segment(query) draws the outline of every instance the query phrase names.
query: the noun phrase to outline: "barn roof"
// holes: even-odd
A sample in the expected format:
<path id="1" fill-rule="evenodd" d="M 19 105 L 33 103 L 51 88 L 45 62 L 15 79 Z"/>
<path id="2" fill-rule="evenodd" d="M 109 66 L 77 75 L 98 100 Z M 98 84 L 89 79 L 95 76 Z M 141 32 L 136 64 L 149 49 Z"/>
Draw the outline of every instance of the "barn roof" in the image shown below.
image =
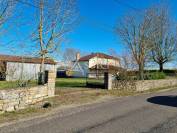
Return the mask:
<path id="1" fill-rule="evenodd" d="M 82 57 L 78 60 L 81 61 L 90 61 L 88 60 L 94 57 L 98 57 L 101 58 L 110 59 L 119 60 L 119 58 L 112 56 L 102 53 L 92 53 L 92 54 L 85 56 Z"/>
<path id="2" fill-rule="evenodd" d="M 1 55 L 0 53 L 0 61 L 9 62 L 14 62 L 25 63 L 29 63 L 40 64 L 42 59 L 41 58 L 33 57 L 18 56 L 6 55 Z M 56 62 L 54 60 L 50 59 L 45 59 L 45 64 L 56 64 Z"/>

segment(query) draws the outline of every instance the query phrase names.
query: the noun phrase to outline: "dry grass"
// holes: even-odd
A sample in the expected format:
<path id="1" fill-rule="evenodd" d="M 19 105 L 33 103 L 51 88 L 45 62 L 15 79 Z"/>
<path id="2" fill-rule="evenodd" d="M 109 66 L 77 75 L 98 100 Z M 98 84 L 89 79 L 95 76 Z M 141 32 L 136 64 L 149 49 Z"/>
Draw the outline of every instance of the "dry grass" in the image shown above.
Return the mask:
<path id="1" fill-rule="evenodd" d="M 39 112 L 42 113 L 39 109 L 31 107 L 28 107 L 30 108 L 19 110 L 20 111 L 6 112 L 0 115 L 0 123 L 7 122 L 20 119 L 23 118 L 33 116 L 39 114 Z"/>
<path id="2" fill-rule="evenodd" d="M 53 106 L 67 105 L 72 104 L 80 104 L 85 103 L 96 100 L 97 99 L 98 99 L 103 96 L 107 94 L 107 91 L 99 89 L 100 90 L 87 89 L 83 88 L 85 89 L 57 89 L 56 92 L 56 96 L 54 98 L 50 98 L 46 100 L 53 104 Z"/>
<path id="3" fill-rule="evenodd" d="M 46 99 L 40 103 L 34 106 L 32 106 L 28 108 L 16 111 L 10 112 L 6 112 L 0 115 L 0 123 L 7 122 L 20 119 L 22 118 L 26 118 L 33 117 L 39 115 L 46 114 L 44 113 L 49 113 L 53 109 L 57 107 L 64 105 L 81 104 L 88 103 L 92 101 L 94 101 L 98 99 L 102 96 L 106 95 L 105 91 L 103 90 L 93 90 L 87 89 L 83 88 L 85 89 L 56 89 L 56 96 L 51 98 Z M 48 108 L 42 108 L 42 103 L 44 103 L 45 102 L 50 102 L 52 105 L 52 107 Z"/>
<path id="4" fill-rule="evenodd" d="M 127 90 L 111 90 L 107 93 L 110 95 L 119 97 L 124 96 L 130 96 L 135 95 L 139 92 Z"/>
<path id="5" fill-rule="evenodd" d="M 144 91 L 141 93 L 151 93 L 161 91 L 168 89 L 172 90 L 173 89 L 177 89 L 177 85 L 173 86 L 165 87 L 156 88 Z"/>
<path id="6" fill-rule="evenodd" d="M 135 95 L 150 92 L 156 92 L 163 89 L 168 89 L 166 88 L 160 88 L 154 89 L 147 91 L 142 92 L 138 92 L 126 90 L 113 90 L 109 91 L 101 89 L 96 89 L 78 88 L 68 88 L 62 89 L 56 88 L 56 95 L 55 97 L 46 99 L 42 102 L 38 104 L 36 105 L 38 106 L 33 106 L 26 109 L 21 110 L 13 112 L 7 112 L 3 114 L 0 115 L 0 123 L 16 120 L 23 118 L 32 117 L 47 113 L 53 110 L 55 108 L 64 105 L 83 104 L 98 100 L 100 98 L 104 96 L 115 96 L 117 97 Z M 47 102 L 46 101 L 51 103 L 52 105 L 52 107 L 45 109 L 41 107 L 41 103 Z"/>

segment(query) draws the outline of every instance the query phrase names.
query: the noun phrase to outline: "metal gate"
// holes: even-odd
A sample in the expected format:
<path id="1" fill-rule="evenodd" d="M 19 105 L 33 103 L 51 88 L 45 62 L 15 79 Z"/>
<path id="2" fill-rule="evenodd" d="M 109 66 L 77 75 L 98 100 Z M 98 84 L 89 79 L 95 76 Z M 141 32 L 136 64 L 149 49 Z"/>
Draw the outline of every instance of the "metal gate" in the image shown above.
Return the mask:
<path id="1" fill-rule="evenodd" d="M 104 73 L 87 73 L 86 80 L 86 86 L 92 88 L 100 88 L 104 89 L 105 88 L 104 77 Z"/>

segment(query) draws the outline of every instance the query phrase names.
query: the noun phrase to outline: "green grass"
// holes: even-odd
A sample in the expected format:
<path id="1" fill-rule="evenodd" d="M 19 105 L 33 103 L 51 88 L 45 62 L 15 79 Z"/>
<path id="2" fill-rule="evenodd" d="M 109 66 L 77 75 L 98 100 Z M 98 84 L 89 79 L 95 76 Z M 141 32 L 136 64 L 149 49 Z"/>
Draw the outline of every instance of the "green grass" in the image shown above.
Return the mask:
<path id="1" fill-rule="evenodd" d="M 9 89 L 18 88 L 19 86 L 18 82 L 16 81 L 0 81 L 0 89 Z M 33 86 L 37 85 L 37 82 L 36 81 L 32 81 L 26 86 Z"/>
<path id="2" fill-rule="evenodd" d="M 56 87 L 86 87 L 86 78 L 57 78 L 56 81 Z"/>
<path id="3" fill-rule="evenodd" d="M 0 81 L 0 89 L 5 89 L 10 88 L 14 86 L 16 86 L 16 82 L 10 82 L 4 81 Z"/>
<path id="4" fill-rule="evenodd" d="M 91 84 L 99 85 L 103 85 L 104 83 L 104 79 L 99 79 L 89 78 L 91 79 L 87 79 L 87 82 Z"/>
<path id="5" fill-rule="evenodd" d="M 56 87 L 62 87 L 77 88 L 81 88 L 86 87 L 86 78 L 57 78 L 56 81 Z M 104 84 L 104 80 L 102 79 L 93 79 L 89 78 L 91 79 L 87 79 L 87 81 L 89 84 L 96 85 L 102 85 Z"/>
<path id="6" fill-rule="evenodd" d="M 56 87 L 67 87 L 71 88 L 86 87 L 86 78 L 57 78 L 56 81 Z M 18 87 L 18 82 L 16 81 L 0 81 L 0 89 L 7 89 L 18 88 L 19 86 Z M 35 81 L 33 81 L 28 85 L 33 86 L 37 84 L 37 82 Z"/>

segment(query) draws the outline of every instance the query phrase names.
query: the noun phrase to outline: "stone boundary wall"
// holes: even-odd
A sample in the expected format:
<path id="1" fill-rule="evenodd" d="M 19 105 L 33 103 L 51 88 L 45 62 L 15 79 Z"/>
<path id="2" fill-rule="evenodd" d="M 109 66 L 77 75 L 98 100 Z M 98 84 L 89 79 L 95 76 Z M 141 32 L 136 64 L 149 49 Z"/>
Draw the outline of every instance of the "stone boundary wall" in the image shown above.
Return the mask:
<path id="1" fill-rule="evenodd" d="M 29 87 L 16 89 L 0 90 L 0 112 L 11 111 L 13 111 L 26 108 L 28 105 L 32 105 L 43 100 L 44 98 L 53 97 L 55 94 L 55 84 L 56 72 L 52 71 L 49 71 L 48 76 L 48 83 L 44 85 L 32 87 Z"/>
<path id="2" fill-rule="evenodd" d="M 139 91 L 143 91 L 157 88 L 170 87 L 176 86 L 177 84 L 177 79 L 162 79 L 160 80 L 150 80 L 136 81 L 136 90 Z"/>
<path id="3" fill-rule="evenodd" d="M 163 79 L 159 80 L 143 80 L 139 81 L 133 80 L 112 80 L 111 83 L 112 81 L 111 85 L 111 89 L 106 88 L 106 89 L 111 90 L 117 90 L 115 89 L 122 90 L 127 90 L 140 91 L 144 91 L 152 89 L 161 88 L 168 87 L 172 87 L 177 86 L 177 79 Z"/>
<path id="4" fill-rule="evenodd" d="M 136 82 L 132 80 L 113 80 L 112 83 L 112 89 L 116 90 L 114 89 L 123 90 L 130 90 L 135 91 L 136 89 Z"/>

